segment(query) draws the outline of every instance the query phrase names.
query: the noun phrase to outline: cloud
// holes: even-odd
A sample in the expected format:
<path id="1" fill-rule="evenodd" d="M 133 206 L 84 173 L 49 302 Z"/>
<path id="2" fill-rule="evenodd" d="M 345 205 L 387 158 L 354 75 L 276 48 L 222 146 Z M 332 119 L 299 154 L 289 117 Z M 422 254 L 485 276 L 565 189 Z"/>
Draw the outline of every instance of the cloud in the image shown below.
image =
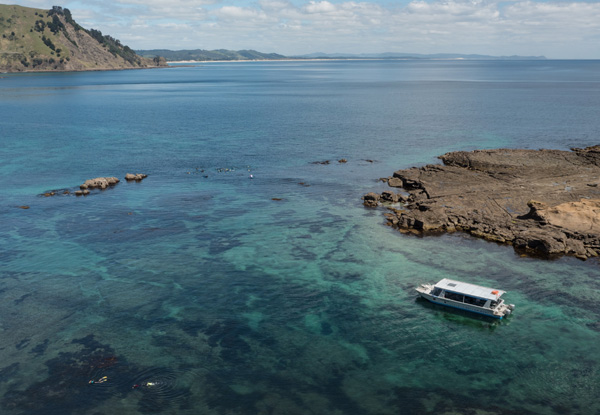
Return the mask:
<path id="1" fill-rule="evenodd" d="M 215 11 L 213 15 L 222 19 L 227 20 L 240 21 L 244 22 L 260 20 L 267 20 L 267 16 L 263 11 L 249 8 L 245 8 L 236 6 L 225 6 Z"/>
<path id="2" fill-rule="evenodd" d="M 336 11 L 336 7 L 331 3 L 327 1 L 321 1 L 319 2 L 311 1 L 306 5 L 304 7 L 304 11 L 309 14 L 322 13 L 328 13 Z"/>
<path id="3" fill-rule="evenodd" d="M 220 0 L 171 0 L 167 1 L 161 0 L 116 0 L 113 2 L 125 6 L 143 6 L 149 10 L 163 11 L 164 10 L 175 10 L 177 14 L 182 14 L 180 12 L 192 10 L 216 3 Z"/>
<path id="4" fill-rule="evenodd" d="M 491 0 L 417 0 L 408 2 L 309 0 L 155 0 L 92 0 L 81 3 L 67 1 L 64 7 L 70 8 L 75 18 L 87 27 L 94 27 L 121 39 L 124 43 L 136 48 L 170 48 L 239 49 L 246 48 L 290 54 L 310 53 L 317 50 L 335 52 L 373 52 L 390 51 L 424 53 L 448 52 L 505 55 L 545 55 L 558 58 L 600 58 L 600 4 L 596 2 L 577 1 L 529 0 L 499 1 Z M 52 1 L 33 0 L 20 3 L 50 9 Z"/>
<path id="5" fill-rule="evenodd" d="M 416 1 L 409 4 L 406 8 L 406 14 L 425 21 L 439 21 L 440 18 L 445 19 L 450 19 L 455 22 L 458 21 L 466 22 L 471 21 L 492 21 L 500 16 L 496 3 L 453 1 L 430 3 L 422 1 Z"/>

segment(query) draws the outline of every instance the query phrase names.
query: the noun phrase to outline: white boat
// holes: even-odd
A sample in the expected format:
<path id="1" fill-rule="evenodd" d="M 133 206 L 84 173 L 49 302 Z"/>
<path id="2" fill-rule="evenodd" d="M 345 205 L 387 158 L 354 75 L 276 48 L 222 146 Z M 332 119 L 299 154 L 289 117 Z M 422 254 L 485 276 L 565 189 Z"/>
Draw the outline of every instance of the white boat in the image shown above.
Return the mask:
<path id="1" fill-rule="evenodd" d="M 512 313 L 515 307 L 513 304 L 505 304 L 503 299 L 499 298 L 506 292 L 504 291 L 467 283 L 444 278 L 434 285 L 428 284 L 423 284 L 416 288 L 416 291 L 424 298 L 433 303 L 464 310 L 500 319 Z"/>

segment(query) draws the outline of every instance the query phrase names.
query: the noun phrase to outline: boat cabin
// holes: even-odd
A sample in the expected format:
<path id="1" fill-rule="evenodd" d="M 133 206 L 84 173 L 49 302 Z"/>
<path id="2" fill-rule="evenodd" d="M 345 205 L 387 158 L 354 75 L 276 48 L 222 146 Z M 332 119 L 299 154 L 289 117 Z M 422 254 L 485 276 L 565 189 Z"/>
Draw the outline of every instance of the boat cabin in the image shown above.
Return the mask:
<path id="1" fill-rule="evenodd" d="M 505 291 L 488 288 L 472 284 L 447 279 L 443 279 L 436 284 L 435 284 L 433 292 L 431 294 L 436 297 L 445 298 L 455 301 L 475 305 L 481 307 L 494 308 L 494 303 L 497 303 L 500 298 L 505 292 Z"/>

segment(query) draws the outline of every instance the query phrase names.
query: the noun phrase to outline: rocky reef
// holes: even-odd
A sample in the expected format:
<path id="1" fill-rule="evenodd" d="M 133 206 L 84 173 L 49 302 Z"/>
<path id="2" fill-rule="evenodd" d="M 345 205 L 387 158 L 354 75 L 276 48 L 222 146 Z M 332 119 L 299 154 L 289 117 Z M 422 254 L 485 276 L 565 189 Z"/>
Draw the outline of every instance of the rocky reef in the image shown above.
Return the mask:
<path id="1" fill-rule="evenodd" d="M 403 232 L 429 234 L 460 231 L 495 242 L 513 245 L 518 252 L 536 256 L 551 257 L 569 254 L 584 259 L 600 255 L 600 145 L 586 148 L 574 148 L 570 151 L 501 149 L 451 152 L 439 157 L 444 164 L 429 165 L 396 171 L 392 177 L 383 179 L 392 189 L 379 194 L 371 193 L 363 196 L 365 206 L 372 207 L 387 205 L 387 224 Z"/>
<path id="2" fill-rule="evenodd" d="M 103 190 L 111 186 L 113 186 L 120 182 L 119 178 L 113 177 L 97 177 L 99 178 L 90 179 L 86 180 L 83 184 L 80 185 L 80 189 L 74 193 L 78 196 L 90 194 L 90 189 L 99 189 Z"/>
<path id="3" fill-rule="evenodd" d="M 96 177 L 98 178 L 89 179 L 79 186 L 78 190 L 73 191 L 69 189 L 65 189 L 51 190 L 43 193 L 39 196 L 50 197 L 60 195 L 65 195 L 86 196 L 90 194 L 92 190 L 103 190 L 116 185 L 121 181 L 116 177 Z M 139 182 L 149 176 L 147 174 L 139 173 L 134 174 L 132 173 L 127 173 L 124 179 L 128 182 L 134 181 Z"/>

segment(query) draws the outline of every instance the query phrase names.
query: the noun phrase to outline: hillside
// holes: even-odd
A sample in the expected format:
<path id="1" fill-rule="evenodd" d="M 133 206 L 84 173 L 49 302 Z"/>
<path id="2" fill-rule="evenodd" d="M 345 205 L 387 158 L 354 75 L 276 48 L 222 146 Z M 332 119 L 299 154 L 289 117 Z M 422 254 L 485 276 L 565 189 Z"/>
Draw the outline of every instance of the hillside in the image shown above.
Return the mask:
<path id="1" fill-rule="evenodd" d="M 222 61 L 245 60 L 275 60 L 286 59 L 285 56 L 274 53 L 264 53 L 251 50 L 244 50 L 236 51 L 220 49 L 221 50 L 204 50 L 200 49 L 192 50 L 179 50 L 175 51 L 163 49 L 158 49 L 154 50 L 140 50 L 136 51 L 139 55 L 150 58 L 158 55 L 163 57 L 168 61 Z"/>
<path id="2" fill-rule="evenodd" d="M 69 10 L 56 6 L 49 10 L 36 9 L 12 5 L 0 5 L 0 72 L 43 71 L 72 71 L 126 69 L 165 66 L 166 62 L 161 57 L 145 58 L 139 56 L 127 46 L 122 45 L 120 41 L 93 29 L 89 30 L 83 28 L 74 21 Z"/>

